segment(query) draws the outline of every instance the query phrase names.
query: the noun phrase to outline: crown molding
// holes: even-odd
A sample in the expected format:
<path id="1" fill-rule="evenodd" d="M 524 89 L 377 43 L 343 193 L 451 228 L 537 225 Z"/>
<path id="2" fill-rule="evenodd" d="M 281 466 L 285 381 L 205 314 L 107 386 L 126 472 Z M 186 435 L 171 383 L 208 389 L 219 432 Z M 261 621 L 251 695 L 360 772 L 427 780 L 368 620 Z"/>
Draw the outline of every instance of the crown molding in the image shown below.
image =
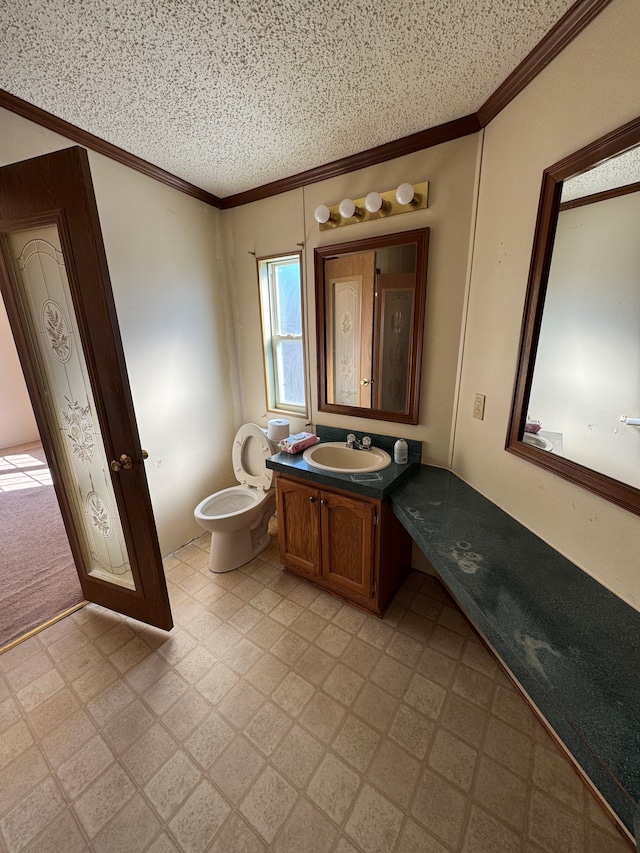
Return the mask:
<path id="1" fill-rule="evenodd" d="M 0 89 L 0 106 L 24 117 L 71 140 L 219 209 L 228 209 L 263 199 L 330 178 L 374 165 L 474 133 L 486 126 L 609 4 L 612 0 L 577 0 L 574 4 L 480 108 L 477 112 L 373 148 L 243 192 L 220 198 L 50 113 Z"/>
<path id="2" fill-rule="evenodd" d="M 103 155 L 184 193 L 217 208 L 222 206 L 221 201 L 218 197 L 141 158 L 126 151 L 30 103 L 15 96 L 0 88 L 0 106 L 29 120 Z"/>
<path id="3" fill-rule="evenodd" d="M 222 203 L 223 210 L 262 199 L 383 162 L 477 132 L 481 129 L 476 115 L 472 114 L 367 150 L 253 189 L 223 198 Z"/>
<path id="4" fill-rule="evenodd" d="M 485 127 L 557 56 L 612 0 L 577 0 L 563 16 L 504 81 L 479 109 L 477 114 L 481 127 Z"/>

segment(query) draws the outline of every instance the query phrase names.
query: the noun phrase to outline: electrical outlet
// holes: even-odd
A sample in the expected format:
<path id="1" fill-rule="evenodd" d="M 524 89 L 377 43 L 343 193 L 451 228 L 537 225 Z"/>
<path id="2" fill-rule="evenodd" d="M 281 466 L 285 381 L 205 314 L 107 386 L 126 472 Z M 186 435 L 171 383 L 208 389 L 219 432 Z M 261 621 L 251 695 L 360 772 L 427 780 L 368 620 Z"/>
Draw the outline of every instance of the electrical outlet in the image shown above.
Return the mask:
<path id="1" fill-rule="evenodd" d="M 482 420 L 484 419 L 485 395 L 476 393 L 474 398 L 473 417 Z"/>

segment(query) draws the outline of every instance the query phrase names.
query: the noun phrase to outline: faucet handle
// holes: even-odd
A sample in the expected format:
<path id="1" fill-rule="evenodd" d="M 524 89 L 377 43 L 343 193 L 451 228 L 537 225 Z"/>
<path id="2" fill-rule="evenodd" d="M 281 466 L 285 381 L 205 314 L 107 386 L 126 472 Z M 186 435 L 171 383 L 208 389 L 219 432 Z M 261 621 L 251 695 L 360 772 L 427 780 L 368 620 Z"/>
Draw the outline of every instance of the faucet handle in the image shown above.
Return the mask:
<path id="1" fill-rule="evenodd" d="M 364 436 L 361 443 L 364 450 L 365 449 L 370 449 L 372 442 L 370 437 L 368 436 Z"/>
<path id="2" fill-rule="evenodd" d="M 346 443 L 348 447 L 353 447 L 355 443 L 355 434 L 351 433 L 348 433 L 346 437 Z"/>

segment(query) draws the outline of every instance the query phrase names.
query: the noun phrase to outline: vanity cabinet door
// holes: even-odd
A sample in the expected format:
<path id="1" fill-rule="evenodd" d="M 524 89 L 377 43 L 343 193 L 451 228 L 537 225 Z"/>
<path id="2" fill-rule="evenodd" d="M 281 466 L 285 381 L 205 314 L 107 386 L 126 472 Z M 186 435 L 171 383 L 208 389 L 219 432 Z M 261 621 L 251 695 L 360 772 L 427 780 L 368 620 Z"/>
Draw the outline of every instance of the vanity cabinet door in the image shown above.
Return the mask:
<path id="1" fill-rule="evenodd" d="M 411 539 L 394 514 L 389 503 L 335 489 L 318 488 L 308 481 L 277 474 L 278 530 L 281 562 L 287 570 L 371 613 L 382 616 L 402 582 L 411 564 Z"/>
<path id="2" fill-rule="evenodd" d="M 376 508 L 374 504 L 345 495 L 321 491 L 321 553 L 322 577 L 341 593 L 352 600 L 361 599 L 368 601 L 373 597 L 374 543 Z"/>
<path id="3" fill-rule="evenodd" d="M 277 502 L 279 542 L 281 562 L 302 576 L 311 579 L 319 578 L 320 572 L 320 490 L 304 483 L 279 477 L 277 481 Z"/>

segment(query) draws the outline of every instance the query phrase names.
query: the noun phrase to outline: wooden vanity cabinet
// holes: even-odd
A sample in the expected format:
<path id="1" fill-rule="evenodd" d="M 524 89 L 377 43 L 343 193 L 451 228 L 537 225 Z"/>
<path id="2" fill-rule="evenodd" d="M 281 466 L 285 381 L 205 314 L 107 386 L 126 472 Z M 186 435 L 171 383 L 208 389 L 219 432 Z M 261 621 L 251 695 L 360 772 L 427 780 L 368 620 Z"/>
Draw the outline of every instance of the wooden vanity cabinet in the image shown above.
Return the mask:
<path id="1" fill-rule="evenodd" d="M 360 607 L 381 616 L 410 568 L 411 539 L 393 513 L 387 502 L 324 486 L 278 473 L 276 483 L 280 557 L 285 569 Z"/>

